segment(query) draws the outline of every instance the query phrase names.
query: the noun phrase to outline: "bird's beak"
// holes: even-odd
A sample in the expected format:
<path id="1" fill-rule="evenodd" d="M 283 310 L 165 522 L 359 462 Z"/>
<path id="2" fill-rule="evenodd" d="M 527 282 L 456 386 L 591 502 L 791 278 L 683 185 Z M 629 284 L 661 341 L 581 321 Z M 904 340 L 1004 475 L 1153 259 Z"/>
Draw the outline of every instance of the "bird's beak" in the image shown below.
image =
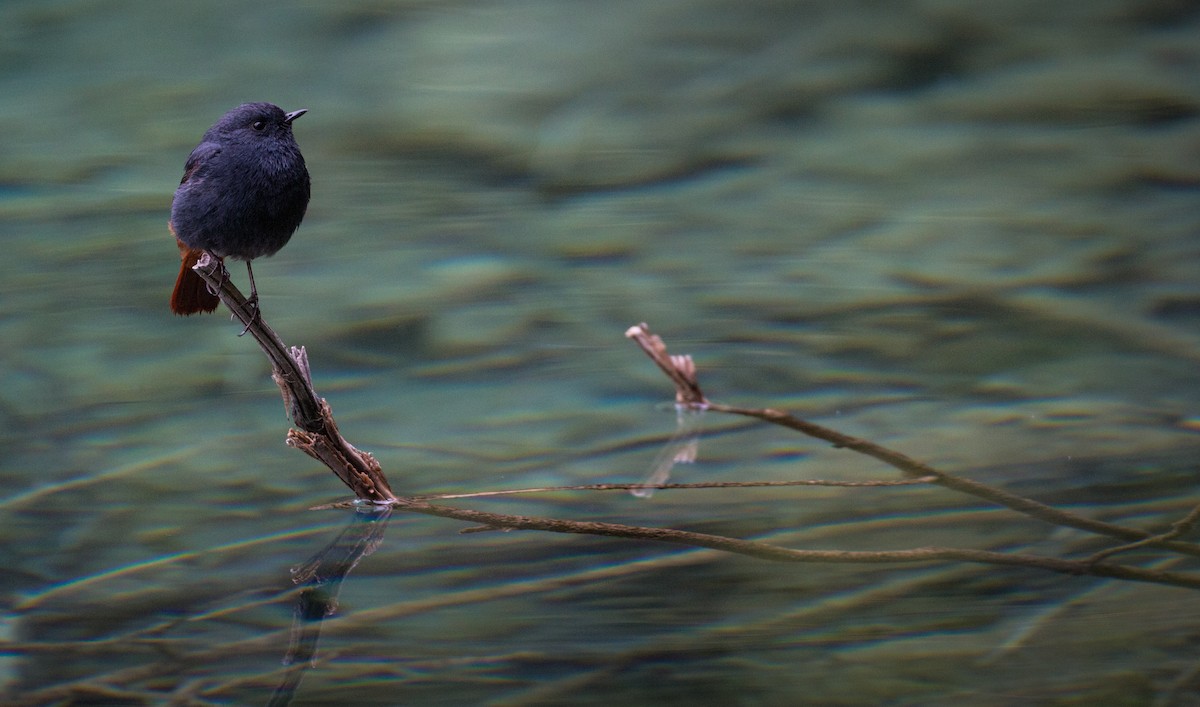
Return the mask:
<path id="1" fill-rule="evenodd" d="M 284 124 L 290 124 L 297 118 L 301 116 L 306 113 L 309 109 L 299 109 L 285 114 Z"/>

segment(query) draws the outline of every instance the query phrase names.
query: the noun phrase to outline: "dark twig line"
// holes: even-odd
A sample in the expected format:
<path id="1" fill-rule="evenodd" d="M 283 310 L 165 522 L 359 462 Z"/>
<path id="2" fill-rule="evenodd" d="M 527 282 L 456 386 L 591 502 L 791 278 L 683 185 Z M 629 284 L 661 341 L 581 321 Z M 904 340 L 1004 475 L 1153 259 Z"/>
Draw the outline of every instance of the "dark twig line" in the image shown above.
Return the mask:
<path id="1" fill-rule="evenodd" d="M 653 489 L 657 490 L 670 489 L 684 490 L 693 489 L 778 487 L 810 486 L 863 488 L 868 487 L 890 487 L 926 484 L 934 480 L 932 476 L 912 479 L 889 480 L 845 481 L 823 480 L 818 479 L 785 481 L 721 482 L 648 484 L 640 483 L 608 483 L 581 485 L 527 488 L 452 494 L 431 494 L 411 496 L 406 498 L 423 501 L 455 499 L 567 491 L 599 491 Z"/>

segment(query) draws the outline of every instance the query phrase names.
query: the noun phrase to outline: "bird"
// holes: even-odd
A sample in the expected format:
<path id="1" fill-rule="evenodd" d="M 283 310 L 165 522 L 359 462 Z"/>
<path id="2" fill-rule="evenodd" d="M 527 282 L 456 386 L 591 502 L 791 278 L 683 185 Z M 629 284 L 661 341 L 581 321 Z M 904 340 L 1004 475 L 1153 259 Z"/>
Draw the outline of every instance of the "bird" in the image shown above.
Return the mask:
<path id="1" fill-rule="evenodd" d="M 311 194 L 311 179 L 292 129 L 292 123 L 307 112 L 307 108 L 286 112 L 270 102 L 245 103 L 228 111 L 204 133 L 203 137 L 187 159 L 180 184 L 174 194 L 168 226 L 180 249 L 181 267 L 170 301 L 171 310 L 179 316 L 214 311 L 220 300 L 193 268 L 205 252 L 219 259 L 223 268 L 225 258 L 245 260 L 252 292 L 247 301 L 256 319 L 259 315 L 258 297 L 251 265 L 252 259 L 272 255 L 286 245 L 303 220 Z"/>

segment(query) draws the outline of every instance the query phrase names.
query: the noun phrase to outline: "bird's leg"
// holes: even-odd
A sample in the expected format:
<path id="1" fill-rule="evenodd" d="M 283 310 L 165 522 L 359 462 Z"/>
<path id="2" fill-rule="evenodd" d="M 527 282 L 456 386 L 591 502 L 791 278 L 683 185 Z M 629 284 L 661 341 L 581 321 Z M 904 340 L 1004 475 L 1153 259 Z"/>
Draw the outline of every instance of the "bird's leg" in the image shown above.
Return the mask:
<path id="1" fill-rule="evenodd" d="M 251 289 L 251 293 L 246 302 L 247 308 L 251 310 L 251 315 L 243 330 L 238 336 L 243 336 L 261 317 L 258 302 L 258 297 L 250 260 L 247 258 L 246 263 Z"/>

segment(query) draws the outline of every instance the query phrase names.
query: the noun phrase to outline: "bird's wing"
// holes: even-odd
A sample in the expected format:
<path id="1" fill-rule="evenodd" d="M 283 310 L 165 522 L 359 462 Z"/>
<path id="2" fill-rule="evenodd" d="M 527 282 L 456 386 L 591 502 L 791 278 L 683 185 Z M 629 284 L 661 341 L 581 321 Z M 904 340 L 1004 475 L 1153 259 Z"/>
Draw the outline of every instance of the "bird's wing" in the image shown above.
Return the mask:
<path id="1" fill-rule="evenodd" d="M 190 154 L 185 164 L 185 171 L 180 184 L 185 184 L 194 179 L 198 180 L 203 177 L 208 166 L 211 162 L 221 151 L 221 147 L 213 142 L 201 142 Z"/>

